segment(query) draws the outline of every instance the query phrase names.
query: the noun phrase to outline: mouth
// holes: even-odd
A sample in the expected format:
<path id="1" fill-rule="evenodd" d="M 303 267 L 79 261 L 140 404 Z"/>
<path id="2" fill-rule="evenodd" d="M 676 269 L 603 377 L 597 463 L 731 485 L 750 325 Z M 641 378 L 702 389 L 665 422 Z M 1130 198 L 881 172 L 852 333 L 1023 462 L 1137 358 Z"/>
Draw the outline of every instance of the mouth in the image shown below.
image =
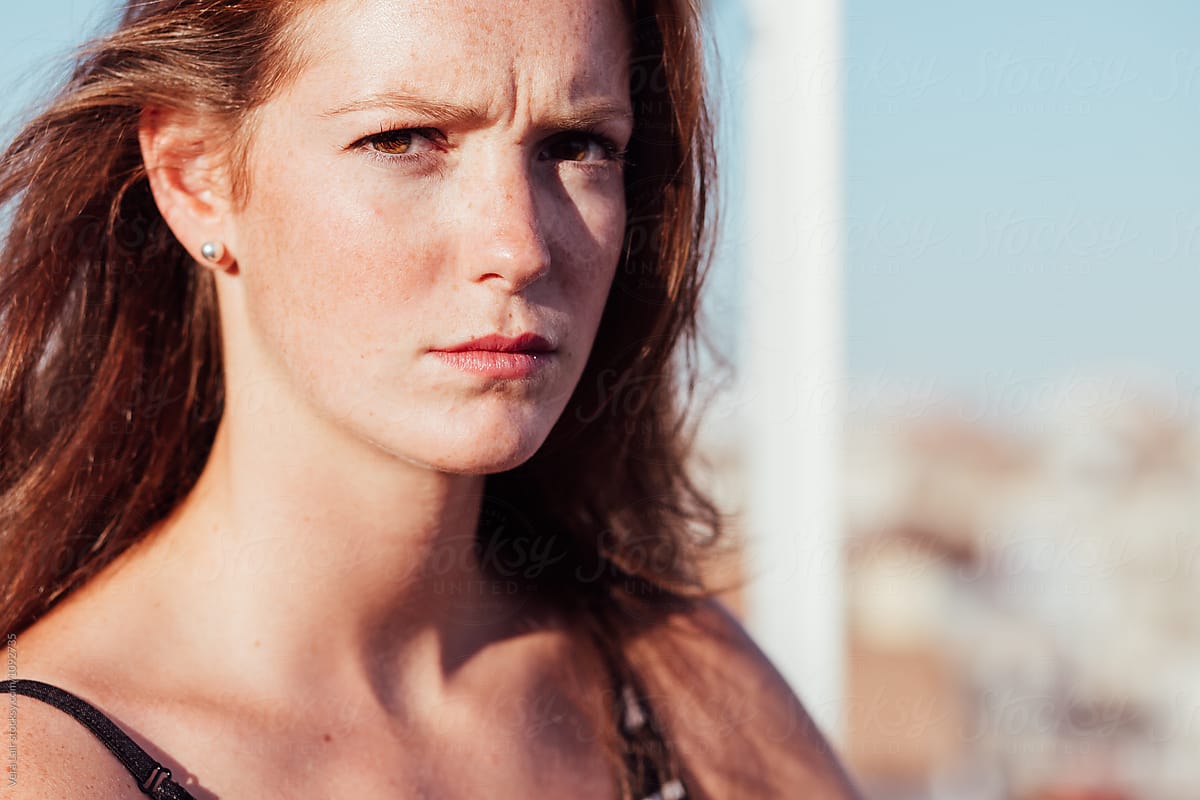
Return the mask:
<path id="1" fill-rule="evenodd" d="M 473 374 L 492 379 L 516 379 L 531 378 L 546 369 L 557 356 L 554 351 L 502 351 L 486 349 L 459 349 L 454 351 L 434 350 L 431 354 L 450 367 Z"/>
<path id="2" fill-rule="evenodd" d="M 467 373 L 491 379 L 529 379 L 544 371 L 557 356 L 557 347 L 550 339 L 535 332 L 522 332 L 512 337 L 494 333 L 472 339 L 450 347 L 433 349 L 430 353 L 448 366 Z"/>
<path id="3" fill-rule="evenodd" d="M 532 355 L 553 353 L 558 348 L 548 339 L 534 332 L 525 332 L 514 336 L 506 336 L 499 334 L 491 334 L 445 348 L 437 348 L 434 352 L 448 353 L 467 352 L 522 353 Z"/>

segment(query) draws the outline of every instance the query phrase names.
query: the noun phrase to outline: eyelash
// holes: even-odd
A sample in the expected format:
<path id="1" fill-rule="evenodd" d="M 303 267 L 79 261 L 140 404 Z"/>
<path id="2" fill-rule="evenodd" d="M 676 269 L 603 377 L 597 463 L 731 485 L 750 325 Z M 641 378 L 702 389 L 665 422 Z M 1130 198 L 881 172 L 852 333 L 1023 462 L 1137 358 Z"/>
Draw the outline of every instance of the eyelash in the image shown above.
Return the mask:
<path id="1" fill-rule="evenodd" d="M 352 147 L 363 151 L 366 156 L 382 163 L 393 165 L 402 162 L 409 162 L 416 166 L 427 164 L 432 167 L 435 154 L 430 152 L 407 154 L 388 154 L 372 148 L 371 145 L 383 141 L 397 134 L 416 134 L 434 143 L 444 140 L 444 136 L 434 128 L 422 127 L 393 127 L 383 126 L 378 133 L 364 137 L 355 142 Z M 619 167 L 629 163 L 626 150 L 620 148 L 610 138 L 595 130 L 582 129 L 575 131 L 566 131 L 557 135 L 553 141 L 564 140 L 577 137 L 599 145 L 603 154 L 600 160 L 588 162 L 562 159 L 589 174 L 605 170 L 614 165 Z"/>

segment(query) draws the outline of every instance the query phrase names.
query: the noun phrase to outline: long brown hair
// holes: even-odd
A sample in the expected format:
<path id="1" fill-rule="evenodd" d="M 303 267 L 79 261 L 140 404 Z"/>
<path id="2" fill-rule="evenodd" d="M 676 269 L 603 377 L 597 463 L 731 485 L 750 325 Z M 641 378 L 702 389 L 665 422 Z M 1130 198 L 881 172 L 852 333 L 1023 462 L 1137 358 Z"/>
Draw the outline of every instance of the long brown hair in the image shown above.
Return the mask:
<path id="1" fill-rule="evenodd" d="M 0 210 L 11 213 L 0 265 L 0 629 L 18 634 L 137 541 L 187 495 L 206 462 L 223 408 L 223 368 L 213 274 L 195 265 L 166 226 L 150 194 L 136 134 L 144 107 L 196 110 L 223 122 L 236 145 L 252 110 L 302 68 L 288 35 L 297 5 L 270 0 L 130 0 L 115 31 L 82 47 L 66 85 L 14 138 L 0 161 Z M 695 431 L 687 422 L 696 381 L 699 301 L 715 228 L 713 132 L 707 104 L 697 0 L 625 0 L 633 35 L 630 89 L 636 120 L 626 168 L 627 224 L 624 250 L 589 362 L 566 410 L 537 454 L 516 469 L 488 477 L 478 539 L 483 553 L 531 535 L 551 544 L 540 559 L 518 564 L 538 597 L 579 609 L 600 639 L 619 652 L 622 639 L 689 602 L 720 591 L 704 582 L 706 558 L 724 555 L 727 529 L 718 508 L 694 482 L 687 468 Z"/>

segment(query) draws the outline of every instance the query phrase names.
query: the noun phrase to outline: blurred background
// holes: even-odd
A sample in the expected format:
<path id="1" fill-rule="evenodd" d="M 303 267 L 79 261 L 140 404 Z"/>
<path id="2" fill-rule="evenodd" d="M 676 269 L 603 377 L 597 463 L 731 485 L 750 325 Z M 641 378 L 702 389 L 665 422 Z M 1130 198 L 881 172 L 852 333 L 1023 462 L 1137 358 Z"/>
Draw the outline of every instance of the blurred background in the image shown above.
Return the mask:
<path id="1" fill-rule="evenodd" d="M 710 0 L 707 5 L 724 219 L 705 302 L 713 355 L 705 358 L 697 471 L 715 493 L 746 548 L 713 578 L 744 581 L 724 597 L 792 684 L 871 799 L 1095 800 L 1200 798 L 1200 366 L 1192 350 L 1200 338 L 1200 154 L 1200 6 L 1182 0 L 967 3 L 866 0 Z M 111 19 L 112 0 L 44 0 L 8 6 L 0 16 L 0 117 L 5 132 L 58 73 L 55 58 Z"/>
<path id="2" fill-rule="evenodd" d="M 918 3 L 715 1 L 716 77 L 725 98 L 722 135 L 729 220 L 713 286 L 712 314 L 733 364 L 705 423 L 711 470 L 746 538 L 746 588 L 731 599 L 875 799 L 1200 798 L 1200 366 L 1196 357 L 1200 273 L 1200 5 L 1182 2 Z"/>

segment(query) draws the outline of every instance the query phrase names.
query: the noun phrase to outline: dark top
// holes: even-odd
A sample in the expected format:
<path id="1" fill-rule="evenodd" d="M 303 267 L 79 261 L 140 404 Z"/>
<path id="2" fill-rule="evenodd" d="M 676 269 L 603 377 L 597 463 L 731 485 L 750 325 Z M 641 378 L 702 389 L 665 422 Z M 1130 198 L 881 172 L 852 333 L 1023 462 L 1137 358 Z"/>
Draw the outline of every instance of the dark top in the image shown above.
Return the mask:
<path id="1" fill-rule="evenodd" d="M 48 703 L 73 716 L 94 733 L 124 765 L 136 781 L 141 791 L 155 800 L 195 800 L 193 796 L 171 778 L 170 770 L 155 760 L 114 723 L 92 705 L 66 690 L 33 679 L 10 679 L 5 682 L 10 693 L 21 693 Z M 633 682 L 621 680 L 613 671 L 616 689 L 615 708 L 626 747 L 626 765 L 639 800 L 684 800 L 687 795 L 681 780 L 670 776 L 660 765 L 671 763 L 669 752 L 657 724 L 651 716 L 649 704 Z"/>

